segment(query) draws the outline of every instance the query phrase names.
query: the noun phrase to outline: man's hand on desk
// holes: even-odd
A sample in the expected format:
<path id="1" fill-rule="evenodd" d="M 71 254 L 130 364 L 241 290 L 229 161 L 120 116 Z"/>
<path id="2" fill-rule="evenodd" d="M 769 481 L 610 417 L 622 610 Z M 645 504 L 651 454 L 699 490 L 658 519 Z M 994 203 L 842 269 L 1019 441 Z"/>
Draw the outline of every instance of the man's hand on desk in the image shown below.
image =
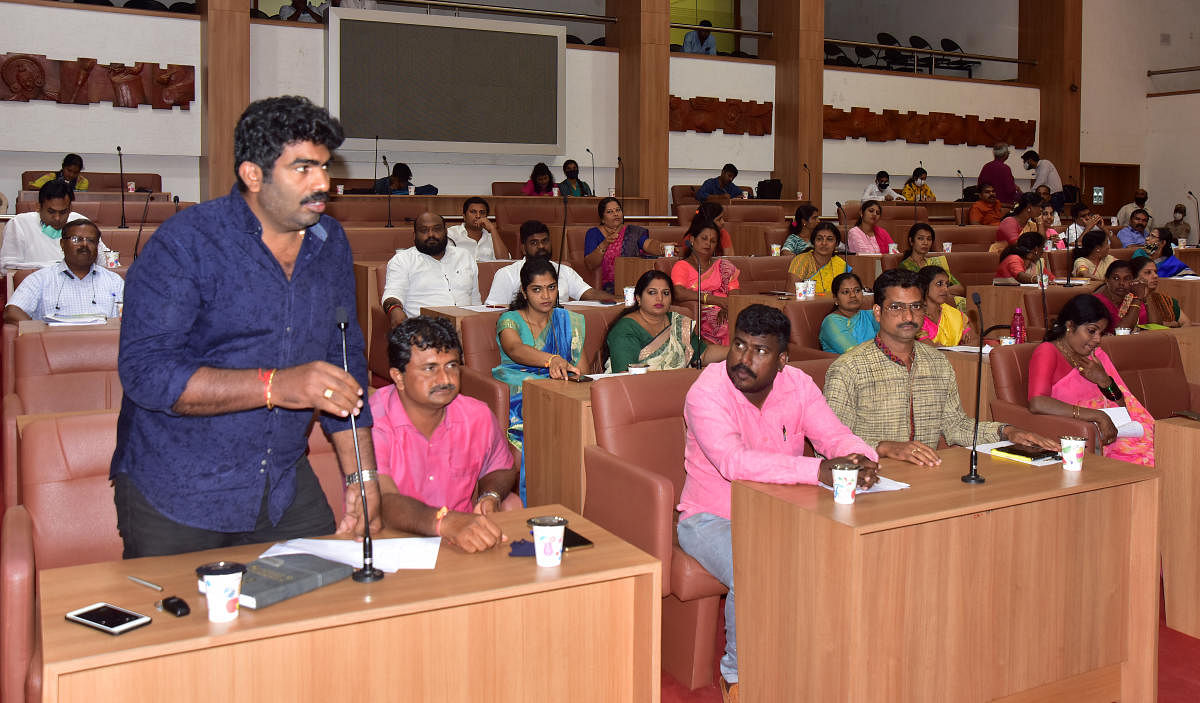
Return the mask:
<path id="1" fill-rule="evenodd" d="M 877 444 L 876 450 L 881 458 L 886 457 L 930 467 L 940 465 L 941 460 L 936 451 L 920 442 L 915 441 L 903 442 L 896 442 L 882 441 Z"/>
<path id="2" fill-rule="evenodd" d="M 1015 444 L 1034 446 L 1049 450 L 1058 451 L 1060 448 L 1060 442 L 1030 431 L 1023 430 L 1011 425 L 1004 427 L 1003 433 L 1004 437 Z"/>
<path id="3" fill-rule="evenodd" d="M 353 536 L 357 541 L 361 541 L 363 536 L 362 502 L 357 483 L 345 489 L 345 500 L 344 513 L 341 521 L 338 526 L 337 533 L 338 537 L 347 538 Z M 371 480 L 364 483 L 370 517 L 370 527 L 372 536 L 377 534 L 382 528 L 381 502 L 379 484 L 378 480 Z"/>
<path id="4" fill-rule="evenodd" d="M 864 488 L 870 488 L 878 482 L 878 464 L 862 454 L 853 453 L 844 456 L 827 459 L 821 462 L 818 478 L 823 483 L 829 486 L 833 486 L 832 467 L 836 464 L 854 464 L 859 467 L 858 486 Z"/>
<path id="5" fill-rule="evenodd" d="M 324 361 L 314 361 L 299 366 L 278 369 L 270 385 L 272 404 L 290 409 L 313 408 L 340 417 L 347 417 L 351 411 L 357 415 L 363 406 L 363 390 L 352 376 L 340 368 Z"/>
<path id="6" fill-rule="evenodd" d="M 485 551 L 509 539 L 502 532 L 499 527 L 486 516 L 469 513 L 449 512 L 442 521 L 441 532 L 443 538 L 449 541 L 467 553 Z"/>

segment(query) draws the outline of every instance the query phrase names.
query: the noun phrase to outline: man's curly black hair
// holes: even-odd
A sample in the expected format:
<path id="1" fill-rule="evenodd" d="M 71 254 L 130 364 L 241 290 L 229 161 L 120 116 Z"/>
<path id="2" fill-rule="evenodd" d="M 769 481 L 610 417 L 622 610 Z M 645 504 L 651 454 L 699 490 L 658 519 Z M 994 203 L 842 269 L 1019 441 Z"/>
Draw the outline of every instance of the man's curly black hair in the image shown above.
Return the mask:
<path id="1" fill-rule="evenodd" d="M 288 144 L 307 142 L 323 145 L 331 151 L 336 149 L 344 142 L 344 131 L 339 121 L 322 108 L 301 96 L 280 96 L 256 101 L 250 104 L 242 114 L 235 129 L 234 140 L 235 174 L 240 163 L 248 161 L 262 168 L 264 181 L 269 181 L 274 164 Z M 248 189 L 238 173 L 238 188 L 244 192 Z"/>
<path id="2" fill-rule="evenodd" d="M 461 356 L 462 349 L 460 340 L 453 324 L 448 319 L 419 316 L 404 321 L 395 327 L 388 336 L 388 354 L 389 366 L 403 373 L 411 358 L 413 349 L 426 350 L 433 349 L 440 352 L 455 351 Z"/>

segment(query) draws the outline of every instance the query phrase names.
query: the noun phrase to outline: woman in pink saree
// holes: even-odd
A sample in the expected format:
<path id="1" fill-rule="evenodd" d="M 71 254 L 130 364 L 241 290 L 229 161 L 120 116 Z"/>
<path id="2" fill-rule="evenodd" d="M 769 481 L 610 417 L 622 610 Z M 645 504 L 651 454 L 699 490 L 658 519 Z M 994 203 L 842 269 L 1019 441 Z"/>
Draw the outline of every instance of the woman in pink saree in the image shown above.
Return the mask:
<path id="1" fill-rule="evenodd" d="M 1154 466 L 1154 420 L 1142 404 L 1134 397 L 1106 354 L 1099 346 L 1101 336 L 1109 325 L 1109 313 L 1096 297 L 1084 294 L 1071 299 L 1063 308 L 1054 326 L 1048 331 L 1045 342 L 1036 347 L 1030 362 L 1028 396 L 1030 410 L 1036 413 L 1071 417 L 1096 423 L 1099 429 L 1106 457 L 1150 467 Z M 1132 421 L 1142 424 L 1143 436 L 1117 438 L 1117 429 L 1103 408 L 1125 407 Z"/>
<path id="2" fill-rule="evenodd" d="M 720 239 L 716 227 L 709 224 L 699 231 L 694 238 L 692 250 L 684 252 L 684 257 L 674 265 L 670 273 L 674 286 L 674 302 L 679 305 L 694 306 L 699 297 L 701 305 L 701 318 L 700 331 L 702 339 L 712 344 L 729 345 L 728 298 L 731 291 L 739 287 L 739 270 L 727 260 L 714 257 Z"/>

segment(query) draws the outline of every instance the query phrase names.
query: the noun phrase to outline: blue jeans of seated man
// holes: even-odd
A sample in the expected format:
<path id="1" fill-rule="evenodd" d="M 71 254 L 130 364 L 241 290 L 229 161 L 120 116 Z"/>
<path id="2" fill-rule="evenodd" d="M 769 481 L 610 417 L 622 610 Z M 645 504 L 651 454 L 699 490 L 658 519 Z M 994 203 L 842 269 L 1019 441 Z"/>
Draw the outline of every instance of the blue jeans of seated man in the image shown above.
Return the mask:
<path id="1" fill-rule="evenodd" d="M 723 677 L 728 683 L 738 683 L 738 676 L 732 546 L 730 520 L 708 513 L 698 513 L 680 521 L 677 529 L 680 547 L 688 554 L 697 560 L 701 566 L 729 589 L 725 607 L 726 646 L 720 662 L 720 670 Z"/>

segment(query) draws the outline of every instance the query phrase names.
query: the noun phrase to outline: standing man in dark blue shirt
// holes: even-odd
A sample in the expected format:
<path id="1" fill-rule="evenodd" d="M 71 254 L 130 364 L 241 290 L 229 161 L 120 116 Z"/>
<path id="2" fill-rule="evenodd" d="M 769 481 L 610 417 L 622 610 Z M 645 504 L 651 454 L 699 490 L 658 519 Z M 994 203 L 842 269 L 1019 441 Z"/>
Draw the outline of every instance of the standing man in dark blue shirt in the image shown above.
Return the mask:
<path id="1" fill-rule="evenodd" d="M 331 440 L 348 483 L 365 480 L 374 531 L 380 527 L 369 407 L 364 405 L 367 378 L 362 334 L 356 322 L 352 255 L 342 227 L 324 213 L 329 183 L 326 167 L 344 135 L 339 122 L 301 96 L 258 100 L 245 110 L 235 130 L 236 187 L 226 196 L 187 209 L 160 226 L 128 273 L 118 366 L 124 390 L 112 468 L 118 521 L 126 559 L 333 533 L 363 534 L 361 503 L 348 498 L 342 523 L 337 525 L 306 456 L 307 434 L 315 412 Z M 346 310 L 350 374 L 343 371 L 337 308 Z M 349 417 L 356 414 L 364 476 L 357 475 Z"/>
<path id="2" fill-rule="evenodd" d="M 742 198 L 747 197 L 747 193 L 733 183 L 738 173 L 738 169 L 732 163 L 728 163 L 723 166 L 719 177 L 707 179 L 696 192 L 695 196 L 698 202 L 705 202 L 711 195 L 727 195 L 731 198 Z"/>

